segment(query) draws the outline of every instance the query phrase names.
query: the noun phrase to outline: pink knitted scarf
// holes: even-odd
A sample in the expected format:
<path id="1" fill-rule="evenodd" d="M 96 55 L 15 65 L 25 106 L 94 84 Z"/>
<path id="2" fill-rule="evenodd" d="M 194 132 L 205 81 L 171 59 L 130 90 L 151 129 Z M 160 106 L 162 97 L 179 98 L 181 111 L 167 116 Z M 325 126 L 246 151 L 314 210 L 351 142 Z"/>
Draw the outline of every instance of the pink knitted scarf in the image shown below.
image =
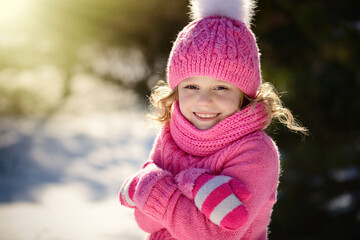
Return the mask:
<path id="1" fill-rule="evenodd" d="M 211 128 L 206 130 L 199 130 L 183 117 L 181 113 L 177 102 L 175 102 L 171 120 L 170 123 L 170 131 L 173 138 L 176 143 L 181 149 L 190 154 L 197 156 L 206 156 L 214 153 L 242 137 L 255 131 L 265 129 L 266 127 L 265 123 L 267 119 L 267 115 L 263 104 L 256 104 L 255 107 L 250 106 L 238 111 L 220 122 Z"/>

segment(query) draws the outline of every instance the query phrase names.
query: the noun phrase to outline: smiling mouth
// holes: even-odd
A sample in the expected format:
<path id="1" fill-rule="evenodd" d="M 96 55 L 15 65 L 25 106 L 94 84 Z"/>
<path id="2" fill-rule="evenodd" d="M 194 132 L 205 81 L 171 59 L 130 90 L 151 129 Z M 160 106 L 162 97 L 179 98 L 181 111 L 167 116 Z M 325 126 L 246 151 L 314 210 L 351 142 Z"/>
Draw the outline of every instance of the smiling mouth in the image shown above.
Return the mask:
<path id="1" fill-rule="evenodd" d="M 212 120 L 216 118 L 221 114 L 219 113 L 198 113 L 194 112 L 194 114 L 198 119 L 203 120 Z"/>

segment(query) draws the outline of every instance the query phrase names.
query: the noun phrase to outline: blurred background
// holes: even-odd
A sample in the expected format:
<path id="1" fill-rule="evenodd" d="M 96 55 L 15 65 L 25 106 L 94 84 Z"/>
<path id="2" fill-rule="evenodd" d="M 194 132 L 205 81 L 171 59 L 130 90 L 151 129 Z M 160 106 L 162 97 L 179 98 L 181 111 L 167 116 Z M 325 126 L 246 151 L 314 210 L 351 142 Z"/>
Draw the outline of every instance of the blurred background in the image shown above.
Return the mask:
<path id="1" fill-rule="evenodd" d="M 109 240 L 114 239 L 143 239 L 145 235 L 136 225 L 130 210 L 119 207 L 117 192 L 122 182 L 146 160 L 158 128 L 148 128 L 144 120 L 148 103 L 146 97 L 158 80 L 164 79 L 167 58 L 176 35 L 189 21 L 186 0 L 61 0 L 0 0 L 0 239 L 8 240 L 79 239 Z M 274 209 L 269 239 L 276 240 L 360 239 L 360 128 L 360 65 L 360 1 L 259 0 L 253 28 L 262 54 L 262 71 L 264 80 L 273 83 L 281 94 L 285 104 L 310 131 L 311 135 L 305 139 L 277 124 L 272 125 L 268 131 L 278 144 L 281 155 L 282 172 L 277 203 Z"/>

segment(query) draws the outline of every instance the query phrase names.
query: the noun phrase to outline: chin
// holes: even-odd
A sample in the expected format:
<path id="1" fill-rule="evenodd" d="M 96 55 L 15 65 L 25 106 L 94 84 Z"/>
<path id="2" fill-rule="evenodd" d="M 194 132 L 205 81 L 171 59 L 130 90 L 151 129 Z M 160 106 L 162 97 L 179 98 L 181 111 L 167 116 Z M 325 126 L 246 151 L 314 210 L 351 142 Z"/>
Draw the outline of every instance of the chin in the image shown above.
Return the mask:
<path id="1" fill-rule="evenodd" d="M 215 124 L 213 125 L 203 126 L 205 125 L 198 126 L 194 125 L 197 129 L 202 130 L 207 130 L 213 127 L 214 126 L 215 126 Z"/>

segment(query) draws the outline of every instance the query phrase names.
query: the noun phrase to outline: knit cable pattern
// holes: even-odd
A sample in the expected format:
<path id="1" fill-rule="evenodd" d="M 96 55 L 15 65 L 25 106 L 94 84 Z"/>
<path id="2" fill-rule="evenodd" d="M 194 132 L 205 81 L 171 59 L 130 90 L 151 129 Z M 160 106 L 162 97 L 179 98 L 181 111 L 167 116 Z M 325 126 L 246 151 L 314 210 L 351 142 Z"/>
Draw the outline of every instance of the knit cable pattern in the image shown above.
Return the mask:
<path id="1" fill-rule="evenodd" d="M 232 83 L 248 95 L 254 97 L 261 82 L 259 52 L 254 35 L 251 30 L 247 28 L 245 24 L 237 20 L 224 17 L 212 16 L 191 23 L 180 32 L 171 52 L 168 63 L 168 79 L 171 89 L 175 88 L 181 81 L 189 77 L 196 76 L 208 76 Z"/>

